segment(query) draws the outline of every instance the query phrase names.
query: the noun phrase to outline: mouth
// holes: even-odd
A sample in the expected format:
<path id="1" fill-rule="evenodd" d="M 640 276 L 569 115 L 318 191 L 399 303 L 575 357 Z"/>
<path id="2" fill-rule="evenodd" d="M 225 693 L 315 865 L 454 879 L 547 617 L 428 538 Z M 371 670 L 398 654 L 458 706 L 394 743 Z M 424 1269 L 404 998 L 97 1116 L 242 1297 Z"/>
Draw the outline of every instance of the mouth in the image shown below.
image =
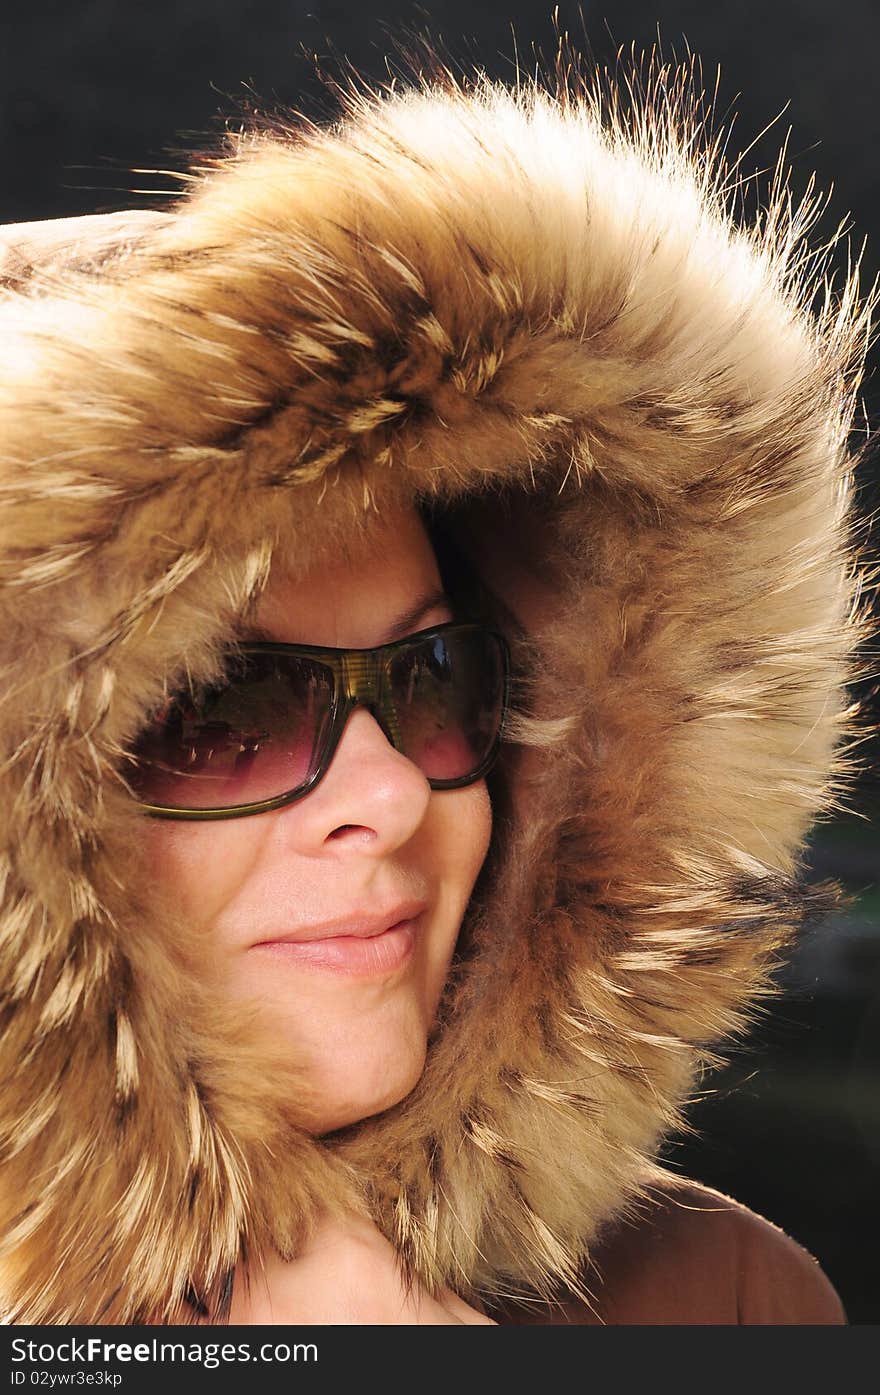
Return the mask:
<path id="1" fill-rule="evenodd" d="M 423 903 L 402 908 L 408 913 L 402 915 L 394 911 L 378 917 L 357 917 L 346 921 L 294 931 L 258 942 L 251 947 L 254 951 L 271 956 L 276 963 L 361 977 L 389 973 L 404 966 L 413 956 L 419 919 L 427 908 Z"/>

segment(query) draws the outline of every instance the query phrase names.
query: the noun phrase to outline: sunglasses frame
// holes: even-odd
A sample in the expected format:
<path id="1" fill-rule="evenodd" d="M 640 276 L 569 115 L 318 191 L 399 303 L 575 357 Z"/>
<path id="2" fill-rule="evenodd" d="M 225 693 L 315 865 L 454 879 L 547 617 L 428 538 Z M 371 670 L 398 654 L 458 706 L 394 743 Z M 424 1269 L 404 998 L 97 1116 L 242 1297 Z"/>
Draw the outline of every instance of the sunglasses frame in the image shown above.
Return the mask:
<path id="1" fill-rule="evenodd" d="M 328 770 L 350 715 L 361 704 L 371 711 L 393 748 L 401 751 L 394 735 L 394 711 L 385 679 L 391 659 L 401 650 L 437 635 L 472 630 L 493 636 L 499 643 L 503 675 L 502 699 L 498 730 L 489 751 L 474 771 L 456 779 L 444 780 L 426 778 L 432 789 L 462 788 L 477 781 L 487 774 L 500 752 L 511 693 L 510 651 L 506 638 L 499 628 L 482 622 L 453 620 L 412 633 L 392 642 L 366 649 L 302 645 L 271 641 L 246 642 L 235 645 L 234 654 L 273 653 L 314 659 L 330 668 L 334 676 L 333 696 L 327 733 L 315 771 L 303 785 L 268 799 L 227 807 L 200 809 L 184 809 L 134 800 L 150 817 L 201 821 L 242 817 L 271 811 L 299 800 L 312 791 Z"/>

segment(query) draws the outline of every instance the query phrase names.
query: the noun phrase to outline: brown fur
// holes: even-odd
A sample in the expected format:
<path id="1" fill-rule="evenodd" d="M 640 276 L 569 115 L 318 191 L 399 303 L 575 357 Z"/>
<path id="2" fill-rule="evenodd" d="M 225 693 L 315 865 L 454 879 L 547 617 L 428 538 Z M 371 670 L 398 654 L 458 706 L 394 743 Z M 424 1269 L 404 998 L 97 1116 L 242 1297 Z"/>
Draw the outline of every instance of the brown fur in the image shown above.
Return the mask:
<path id="1" fill-rule="evenodd" d="M 653 1157 L 719 1042 L 743 1027 L 804 915 L 822 913 L 830 897 L 803 885 L 802 843 L 814 819 L 840 801 L 855 768 L 859 720 L 845 693 L 868 625 L 863 557 L 852 517 L 851 423 L 876 296 L 859 297 L 856 270 L 816 306 L 825 255 L 803 256 L 816 205 L 790 206 L 780 177 L 761 225 L 738 226 L 728 170 L 702 131 L 692 88 L 655 69 L 628 115 L 613 88 L 573 75 L 559 92 L 436 79 L 395 93 L 347 95 L 343 122 L 321 130 L 284 120 L 231 137 L 223 154 L 199 162 L 170 213 L 9 228 L 2 333 L 0 828 L 2 1027 L 0 1285 L 9 1322 L 188 1321 L 187 1292 L 221 1313 L 237 1255 L 273 1243 L 292 1254 L 320 1201 L 369 1207 L 411 1271 L 469 1297 L 575 1285 L 599 1224 L 633 1205 L 658 1172 Z M 425 1074 L 411 1096 L 383 1115 L 318 1142 L 298 1124 L 305 1082 L 254 1025 L 213 1003 L 189 961 L 188 928 L 142 876 L 139 814 L 119 778 L 123 751 L 166 683 L 210 677 L 278 557 L 295 571 L 404 498 L 438 506 L 508 609 L 522 701 L 495 783 L 510 795 L 468 913 Z"/>

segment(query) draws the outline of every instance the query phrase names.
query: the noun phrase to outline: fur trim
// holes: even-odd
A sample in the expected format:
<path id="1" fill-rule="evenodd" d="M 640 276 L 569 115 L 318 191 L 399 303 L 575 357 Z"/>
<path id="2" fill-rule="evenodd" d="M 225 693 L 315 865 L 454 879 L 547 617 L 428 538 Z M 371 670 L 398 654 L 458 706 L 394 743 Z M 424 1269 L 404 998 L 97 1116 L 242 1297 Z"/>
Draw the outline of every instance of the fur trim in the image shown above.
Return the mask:
<path id="1" fill-rule="evenodd" d="M 834 893 L 804 885 L 802 845 L 812 822 L 841 797 L 854 770 L 858 717 L 845 692 L 868 624 L 848 439 L 875 303 L 849 269 L 840 296 L 821 295 L 828 254 L 805 251 L 816 203 L 793 206 L 780 176 L 759 224 L 739 226 L 719 146 L 706 143 L 692 86 L 654 69 L 629 113 L 600 80 L 571 78 L 558 92 L 434 78 L 407 90 L 346 95 L 342 120 L 321 130 L 291 118 L 230 135 L 225 151 L 196 163 L 172 211 L 83 226 L 10 228 L 2 333 L 0 836 L 2 1029 L 0 1271 L 7 1321 L 35 1323 L 186 1321 L 188 1291 L 222 1314 L 241 1247 L 294 1250 L 319 1202 L 368 1206 L 412 1273 L 470 1296 L 575 1287 L 597 1228 L 658 1180 L 654 1153 L 719 1042 L 742 1027 L 796 928 Z M 508 608 L 523 718 L 499 768 L 510 797 L 462 929 L 462 944 L 422 1080 L 398 1107 L 322 1141 L 299 1125 L 297 1071 L 247 1025 L 218 1011 L 188 962 L 186 924 L 143 883 L 139 815 L 120 778 L 122 752 L 167 684 L 212 677 L 281 545 L 301 566 L 404 497 L 439 508 Z"/>

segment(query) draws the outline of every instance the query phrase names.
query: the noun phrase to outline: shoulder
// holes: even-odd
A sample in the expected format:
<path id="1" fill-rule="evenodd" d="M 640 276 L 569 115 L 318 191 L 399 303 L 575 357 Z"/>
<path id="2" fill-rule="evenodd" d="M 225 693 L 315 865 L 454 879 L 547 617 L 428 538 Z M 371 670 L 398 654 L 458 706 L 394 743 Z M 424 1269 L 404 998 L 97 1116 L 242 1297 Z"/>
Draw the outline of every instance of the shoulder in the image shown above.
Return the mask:
<path id="1" fill-rule="evenodd" d="M 782 1229 L 727 1195 L 689 1180 L 670 1178 L 662 1186 L 653 1188 L 647 1201 L 640 1203 L 638 1216 L 619 1219 L 605 1229 L 592 1249 L 584 1286 L 595 1296 L 593 1313 L 574 1300 L 562 1304 L 547 1321 L 595 1325 L 654 1324 L 709 1325 L 846 1324 L 846 1318 L 839 1296 L 813 1256 Z"/>
<path id="2" fill-rule="evenodd" d="M 781 1228 L 725 1194 L 693 1182 L 673 1179 L 655 1191 L 637 1221 L 616 1224 L 601 1240 L 594 1259 L 606 1322 L 718 1323 L 731 1324 L 838 1324 L 846 1321 L 840 1299 L 814 1257 Z"/>

